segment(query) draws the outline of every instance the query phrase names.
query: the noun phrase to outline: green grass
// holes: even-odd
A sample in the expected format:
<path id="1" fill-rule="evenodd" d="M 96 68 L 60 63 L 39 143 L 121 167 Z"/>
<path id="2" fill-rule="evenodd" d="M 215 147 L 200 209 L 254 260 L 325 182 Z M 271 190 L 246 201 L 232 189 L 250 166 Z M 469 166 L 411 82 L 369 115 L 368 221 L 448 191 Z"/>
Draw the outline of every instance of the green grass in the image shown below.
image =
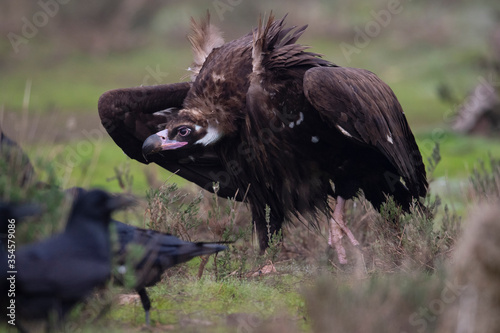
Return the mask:
<path id="1" fill-rule="evenodd" d="M 437 178 L 445 177 L 449 179 L 466 179 L 480 160 L 484 161 L 488 160 L 489 155 L 496 157 L 500 156 L 500 146 L 496 138 L 490 138 L 461 135 L 438 127 L 432 132 L 428 132 L 420 133 L 416 135 L 417 142 L 424 158 L 424 163 L 427 163 L 427 159 L 431 154 L 434 147 L 434 142 L 440 143 L 441 160 L 435 171 L 434 177 Z"/>
<path id="2" fill-rule="evenodd" d="M 163 283 L 149 289 L 149 293 L 153 303 L 152 322 L 153 327 L 163 327 L 170 324 L 173 328 L 187 330 L 194 330 L 201 324 L 204 330 L 208 332 L 231 332 L 237 329 L 249 328 L 254 330 L 262 326 L 273 317 L 281 315 L 286 315 L 304 329 L 310 325 L 304 321 L 306 315 L 305 304 L 302 294 L 305 287 L 312 284 L 314 277 L 311 273 L 305 272 L 301 266 L 285 264 L 280 267 L 280 274 L 247 279 L 228 278 L 217 282 L 210 273 L 210 264 L 202 279 L 198 280 L 195 276 L 199 259 L 194 259 L 190 264 L 188 270 L 183 269 L 181 275 L 172 275 L 165 278 Z M 120 306 L 114 305 L 108 319 L 121 325 L 141 326 L 144 322 L 144 315 L 141 302 L 134 302 Z"/>

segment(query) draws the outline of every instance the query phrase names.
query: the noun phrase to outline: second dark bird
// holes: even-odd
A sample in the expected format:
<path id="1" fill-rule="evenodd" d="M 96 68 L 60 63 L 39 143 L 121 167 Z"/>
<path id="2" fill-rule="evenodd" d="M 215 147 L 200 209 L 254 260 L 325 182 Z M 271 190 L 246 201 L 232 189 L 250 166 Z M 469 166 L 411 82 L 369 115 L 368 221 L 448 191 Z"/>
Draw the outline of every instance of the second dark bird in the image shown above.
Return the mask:
<path id="1" fill-rule="evenodd" d="M 92 240 L 89 232 L 92 226 L 78 227 L 83 219 L 96 219 L 106 224 L 106 237 L 98 237 L 102 243 L 99 249 L 109 237 L 107 225 L 114 201 L 118 200 L 101 191 L 90 191 L 75 187 L 67 191 L 73 196 L 75 200 L 65 233 L 44 242 L 24 248 L 20 251 L 22 265 L 29 262 L 34 264 L 32 269 L 25 270 L 21 273 L 22 283 L 30 284 L 36 281 L 36 268 L 45 268 L 41 271 L 39 282 L 54 280 L 56 272 L 63 273 L 71 266 L 71 270 L 81 258 L 77 258 L 64 268 L 64 263 L 70 261 L 68 255 L 74 250 L 88 255 L 89 260 L 84 260 L 83 270 L 94 261 L 91 257 L 92 249 L 83 250 L 85 243 L 92 248 L 97 240 Z M 130 244 L 138 245 L 144 249 L 142 257 L 135 265 L 137 282 L 134 287 L 140 297 L 146 316 L 146 324 L 150 325 L 149 314 L 151 303 L 145 288 L 152 286 L 159 282 L 165 270 L 177 264 L 188 261 L 197 256 L 207 255 L 228 249 L 224 245 L 206 243 L 194 243 L 183 241 L 172 235 L 135 227 L 112 219 L 118 235 L 119 249 L 117 254 L 122 262 L 126 260 Z M 50 292 L 44 288 L 34 289 L 32 285 L 27 290 L 31 295 L 22 295 L 28 300 L 22 305 L 27 307 L 25 312 L 31 317 L 45 317 L 53 307 L 62 318 L 74 303 L 60 302 L 70 294 L 55 295 L 51 297 Z M 23 183 L 33 178 L 34 172 L 28 157 L 17 143 L 7 137 L 0 129 L 0 151 L 7 160 L 14 158 L 24 172 Z M 37 205 L 20 205 L 0 203 L 0 245 L 4 246 L 2 240 L 7 236 L 7 217 L 18 218 L 39 213 L 40 209 Z M 102 281 L 105 274 L 108 279 L 111 272 L 109 258 L 101 249 L 96 261 L 95 270 L 78 277 L 83 281 L 74 280 L 75 284 L 86 282 L 92 284 L 91 279 Z M 76 238 L 79 228 L 83 230 L 82 239 L 90 238 L 88 242 L 82 240 L 76 243 L 77 247 L 70 247 L 66 253 L 66 246 L 71 246 L 71 238 Z M 2 275 L 7 271 L 5 254 L 0 248 Z M 49 307 L 37 306 L 43 303 L 51 303 Z M 80 296 L 88 293 L 85 288 L 81 291 Z M 58 262 L 57 252 L 62 254 Z M 96 225 L 92 228 L 104 230 Z M 49 270 L 52 264 L 55 270 Z M 61 276 L 59 283 L 64 283 Z M 2 284 L 2 290 L 7 287 Z M 98 259 L 106 257 L 104 261 Z M 110 246 L 106 241 L 106 247 Z M 120 276 L 115 277 L 120 280 Z M 104 274 L 105 269 L 108 273 Z"/>
<path id="2" fill-rule="evenodd" d="M 95 287 L 104 285 L 109 278 L 111 270 L 111 243 L 109 231 L 109 225 L 111 221 L 111 213 L 130 204 L 130 199 L 118 196 L 112 196 L 102 190 L 92 190 L 77 199 L 73 204 L 65 230 L 61 233 L 40 242 L 22 247 L 16 254 L 16 307 L 18 316 L 27 319 L 46 319 L 53 312 L 61 321 L 72 307 L 87 297 Z"/>
<path id="3" fill-rule="evenodd" d="M 145 314 L 146 325 L 150 325 L 150 315 L 151 303 L 145 287 L 155 286 L 160 280 L 163 274 L 167 269 L 175 265 L 186 262 L 198 256 L 213 254 L 228 249 L 224 245 L 209 243 L 184 241 L 172 235 L 148 229 L 140 228 L 123 223 L 119 221 L 113 220 L 112 224 L 116 229 L 118 238 L 119 248 L 114 255 L 118 257 L 119 263 L 125 263 L 130 255 L 130 247 L 134 245 L 138 246 L 143 250 L 141 254 L 140 259 L 133 263 L 134 267 L 136 280 L 134 287 L 140 297 Z M 72 188 L 69 192 L 78 197 L 82 195 L 87 191 L 81 188 Z M 122 273 L 115 273 L 114 276 L 121 284 L 123 271 L 119 269 Z M 125 268 L 124 264 L 119 268 Z"/>
<path id="4" fill-rule="evenodd" d="M 160 280 L 164 271 L 173 266 L 190 260 L 197 256 L 208 255 L 225 250 L 226 246 L 208 243 L 194 243 L 181 240 L 175 236 L 147 229 L 138 228 L 118 221 L 113 221 L 116 228 L 120 245 L 118 257 L 127 257 L 127 248 L 132 244 L 140 245 L 144 250 L 141 260 L 134 266 L 136 279 L 135 288 L 140 297 L 142 305 L 144 309 L 146 318 L 146 325 L 150 325 L 150 313 L 151 303 L 146 288 L 157 284 Z"/>

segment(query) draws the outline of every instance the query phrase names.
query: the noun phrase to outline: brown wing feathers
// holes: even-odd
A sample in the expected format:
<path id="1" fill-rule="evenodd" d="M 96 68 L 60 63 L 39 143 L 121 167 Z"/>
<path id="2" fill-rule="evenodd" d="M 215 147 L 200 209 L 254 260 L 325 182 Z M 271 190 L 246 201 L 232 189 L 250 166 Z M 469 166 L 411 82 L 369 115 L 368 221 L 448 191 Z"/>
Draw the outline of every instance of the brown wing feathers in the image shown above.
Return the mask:
<path id="1" fill-rule="evenodd" d="M 390 88 L 371 72 L 359 69 L 337 67 L 335 68 L 317 68 L 309 70 L 305 76 L 304 85 L 305 93 L 308 99 L 316 108 L 324 119 L 330 122 L 332 127 L 355 140 L 373 147 L 381 151 L 401 175 L 413 196 L 417 197 L 425 194 L 427 186 L 424 167 L 414 139 L 400 105 Z"/>

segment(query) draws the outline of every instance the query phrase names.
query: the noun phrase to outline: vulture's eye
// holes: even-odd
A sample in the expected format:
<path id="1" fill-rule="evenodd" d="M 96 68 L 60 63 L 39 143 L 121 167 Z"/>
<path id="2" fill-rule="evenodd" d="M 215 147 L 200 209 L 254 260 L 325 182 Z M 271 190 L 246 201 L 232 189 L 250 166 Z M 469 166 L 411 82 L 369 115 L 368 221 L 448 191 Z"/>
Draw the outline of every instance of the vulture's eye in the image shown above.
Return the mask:
<path id="1" fill-rule="evenodd" d="M 185 126 L 180 126 L 178 130 L 178 134 L 183 137 L 184 137 L 190 134 L 191 133 L 191 129 Z"/>

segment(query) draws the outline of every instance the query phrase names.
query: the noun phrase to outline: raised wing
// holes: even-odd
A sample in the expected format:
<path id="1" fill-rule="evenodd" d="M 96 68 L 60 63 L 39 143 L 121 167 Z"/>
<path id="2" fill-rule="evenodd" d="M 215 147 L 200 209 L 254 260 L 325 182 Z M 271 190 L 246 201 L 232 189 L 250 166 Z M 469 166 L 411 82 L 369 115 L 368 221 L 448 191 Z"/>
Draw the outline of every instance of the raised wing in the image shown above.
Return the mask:
<path id="1" fill-rule="evenodd" d="M 166 124 L 170 119 L 176 116 L 191 86 L 190 82 L 112 90 L 105 93 L 99 98 L 98 109 L 102 124 L 117 145 L 124 151 L 127 156 L 145 164 L 153 162 L 170 171 L 208 190 L 213 191 L 212 185 L 215 181 L 220 183 L 218 195 L 222 197 L 233 197 L 237 191 L 235 186 L 229 182 L 229 177 L 223 177 L 226 173 L 222 166 L 218 157 L 210 147 L 204 147 L 200 146 L 178 150 L 167 151 L 151 156 L 146 160 L 142 153 L 142 144 L 147 137 L 163 129 L 162 125 Z M 241 201 L 241 193 L 238 197 Z"/>
<path id="2" fill-rule="evenodd" d="M 105 93 L 99 98 L 98 109 L 102 124 L 117 145 L 131 158 L 135 159 L 140 162 L 147 164 L 152 161 L 146 161 L 142 154 L 142 144 L 149 135 L 156 133 L 161 125 L 167 122 L 169 116 L 176 108 L 180 108 L 186 95 L 190 88 L 190 84 L 186 82 L 174 84 L 131 88 L 111 90 Z"/>
<path id="3" fill-rule="evenodd" d="M 335 130 L 340 132 L 347 138 L 373 147 L 381 152 L 396 169 L 405 181 L 406 185 L 414 197 L 425 196 L 427 189 L 427 184 L 425 170 L 421 155 L 400 104 L 391 89 L 373 73 L 363 69 L 336 67 L 316 67 L 307 71 L 304 77 L 304 90 L 305 96 L 326 122 Z"/>

